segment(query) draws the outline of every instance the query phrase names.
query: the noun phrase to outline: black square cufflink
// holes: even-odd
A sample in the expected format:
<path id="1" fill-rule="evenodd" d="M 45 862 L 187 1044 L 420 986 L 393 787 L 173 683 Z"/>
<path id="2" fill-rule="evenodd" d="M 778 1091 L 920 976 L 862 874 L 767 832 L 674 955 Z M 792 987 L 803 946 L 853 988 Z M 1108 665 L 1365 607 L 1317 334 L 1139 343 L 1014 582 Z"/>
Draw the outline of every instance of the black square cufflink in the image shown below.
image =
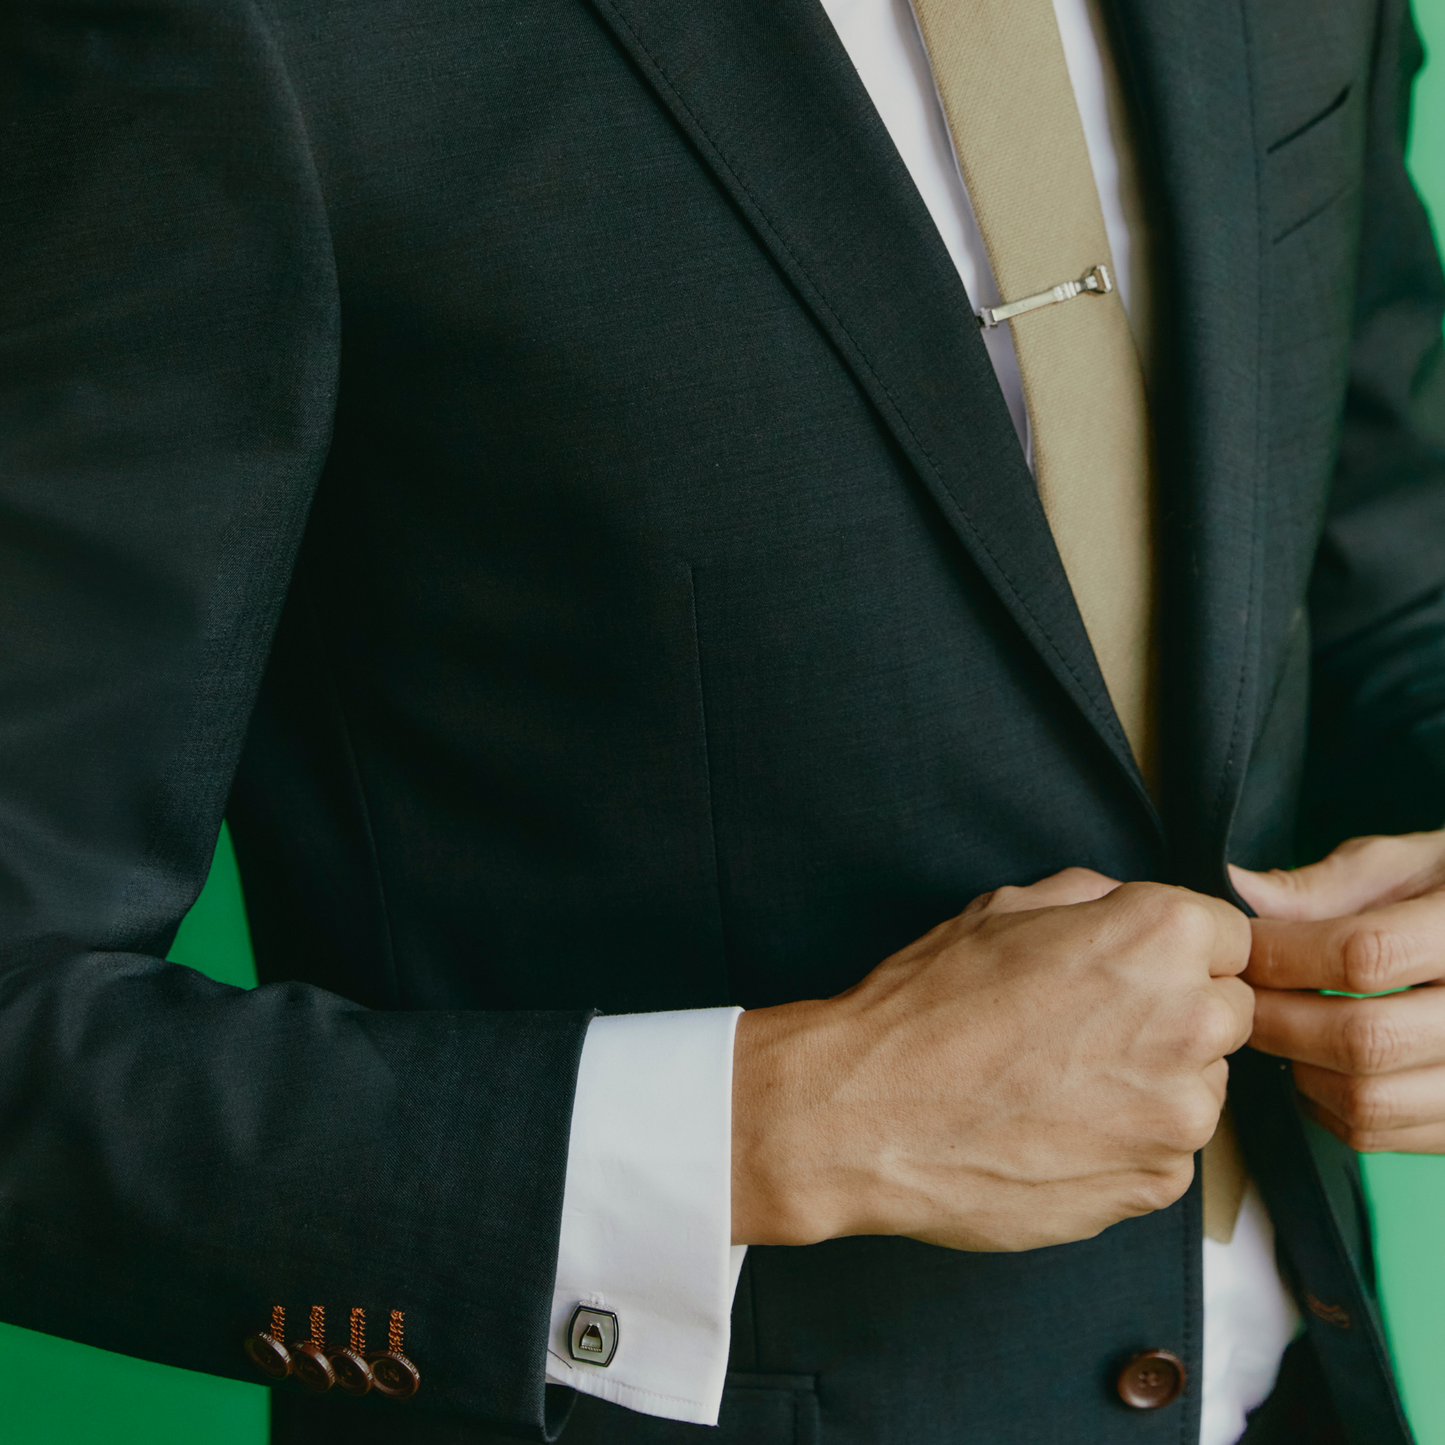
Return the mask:
<path id="1" fill-rule="evenodd" d="M 568 1331 L 568 1340 L 571 1357 L 577 1361 L 605 1367 L 610 1364 L 616 1352 L 618 1341 L 618 1321 L 615 1313 L 579 1304 L 571 1316 Z"/>

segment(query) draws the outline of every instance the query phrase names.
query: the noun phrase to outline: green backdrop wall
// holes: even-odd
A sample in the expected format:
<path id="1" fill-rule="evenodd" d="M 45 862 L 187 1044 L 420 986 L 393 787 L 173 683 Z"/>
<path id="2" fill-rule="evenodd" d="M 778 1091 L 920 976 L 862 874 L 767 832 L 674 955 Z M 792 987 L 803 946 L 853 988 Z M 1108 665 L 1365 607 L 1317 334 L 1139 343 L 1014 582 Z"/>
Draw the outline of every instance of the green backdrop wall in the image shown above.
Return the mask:
<path id="1" fill-rule="evenodd" d="M 0 1324 L 0 1358 L 6 1359 L 9 1385 L 0 1401 L 0 1439 L 10 1445 L 249 1445 L 265 1445 L 267 1433 L 265 1393 L 261 1388 L 138 1361 Z M 1392 1155 L 1366 1159 L 1365 1172 L 1374 1212 L 1383 1299 L 1392 1346 L 1402 1378 L 1406 1404 L 1421 1445 L 1445 1445 L 1445 1209 L 1445 1158 Z M 231 983 L 250 986 L 254 977 L 234 858 L 224 833 L 207 887 L 181 929 L 171 958 Z M 1427 68 L 1417 87 L 1411 163 L 1417 182 L 1436 216 L 1445 220 L 1445 0 L 1415 0 L 1417 16 L 1428 49 L 1443 59 Z"/>

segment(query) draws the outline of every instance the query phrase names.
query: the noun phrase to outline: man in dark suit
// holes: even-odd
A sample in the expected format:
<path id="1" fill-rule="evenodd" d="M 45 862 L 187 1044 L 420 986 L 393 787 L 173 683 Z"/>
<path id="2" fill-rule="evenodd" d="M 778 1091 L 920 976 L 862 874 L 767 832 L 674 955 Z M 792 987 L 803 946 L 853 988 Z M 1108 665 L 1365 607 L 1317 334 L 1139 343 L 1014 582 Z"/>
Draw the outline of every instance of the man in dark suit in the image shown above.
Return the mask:
<path id="1" fill-rule="evenodd" d="M 1445 1148 L 1444 1027 L 1428 992 L 1347 1001 L 1442 975 L 1439 835 L 1352 847 L 1294 883 L 1238 873 L 1296 857 L 1296 841 L 1435 826 L 1445 787 L 1430 769 L 1445 693 L 1445 456 L 1440 281 L 1430 230 L 1402 167 L 1417 44 L 1403 0 L 1115 0 L 1103 12 L 1150 219 L 1151 720 L 1134 716 L 959 269 L 837 31 L 814 0 L 14 0 L 0 23 L 0 1318 L 171 1364 L 258 1379 L 255 1362 L 289 1376 L 275 1392 L 277 1440 L 623 1442 L 1195 1439 L 1200 1428 L 1202 1197 L 1194 1161 L 1228 1092 L 1242 1149 L 1303 1314 L 1253 1438 L 1405 1442 L 1372 1296 L 1357 1147 Z M 749 1253 L 736 1293 L 718 1438 L 666 1408 L 547 1385 L 571 1120 L 590 1016 L 736 1006 L 731 1223 Z M 262 988 L 244 993 L 161 962 L 229 812 L 243 868 Z M 997 273 L 962 86 L 918 6 L 943 105 Z M 629 1347 L 627 1311 L 576 1299 L 577 1370 Z M 1040 316 L 1115 316 L 1097 268 Z"/>

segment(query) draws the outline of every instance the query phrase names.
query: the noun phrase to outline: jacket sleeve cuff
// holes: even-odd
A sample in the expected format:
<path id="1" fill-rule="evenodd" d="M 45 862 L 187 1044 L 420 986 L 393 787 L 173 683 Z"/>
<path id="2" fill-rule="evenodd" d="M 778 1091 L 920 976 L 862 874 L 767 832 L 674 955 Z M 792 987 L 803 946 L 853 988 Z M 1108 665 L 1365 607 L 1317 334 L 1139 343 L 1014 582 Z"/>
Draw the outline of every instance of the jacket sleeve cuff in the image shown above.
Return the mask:
<path id="1" fill-rule="evenodd" d="M 732 1299 L 746 1247 L 731 1247 L 730 1171 L 733 1039 L 740 1008 L 603 1016 L 592 1021 L 583 1047 L 571 1126 L 560 1244 L 548 1347 L 547 1379 L 639 1412 L 695 1424 L 716 1425 L 727 1364 Z M 573 1357 L 571 1321 L 579 1306 L 615 1316 L 615 1350 L 605 1365 Z M 606 1319 L 589 1344 L 612 1348 Z"/>

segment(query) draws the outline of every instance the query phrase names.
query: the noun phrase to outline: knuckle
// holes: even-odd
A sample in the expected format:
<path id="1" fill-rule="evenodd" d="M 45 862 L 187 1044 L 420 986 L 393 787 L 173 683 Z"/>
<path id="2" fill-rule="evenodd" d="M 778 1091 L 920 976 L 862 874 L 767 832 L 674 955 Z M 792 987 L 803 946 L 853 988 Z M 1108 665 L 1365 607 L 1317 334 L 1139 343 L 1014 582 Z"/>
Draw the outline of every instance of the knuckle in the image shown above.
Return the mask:
<path id="1" fill-rule="evenodd" d="M 1340 1052 L 1347 1069 L 1353 1073 L 1368 1075 L 1387 1072 L 1399 1063 L 1403 1050 L 1403 1042 L 1399 1029 L 1389 1016 L 1367 1007 L 1349 1009 L 1340 1026 Z"/>
<path id="2" fill-rule="evenodd" d="M 1133 1192 L 1136 1213 L 1142 1214 L 1155 1212 L 1169 1208 L 1187 1192 L 1193 1179 L 1193 1158 L 1188 1158 L 1172 1166 L 1152 1172 L 1141 1180 Z"/>
<path id="3" fill-rule="evenodd" d="M 1212 1013 L 1207 1024 L 1201 1031 L 1198 1044 L 1208 1062 L 1224 1058 L 1233 1053 L 1241 1046 L 1240 1029 L 1234 1015 L 1224 1008 L 1216 1008 Z"/>
<path id="4" fill-rule="evenodd" d="M 1388 835 L 1360 835 L 1347 840 L 1336 847 L 1329 856 L 1335 860 L 1357 860 L 1366 855 L 1378 856 L 1389 851 L 1399 840 Z"/>
<path id="5" fill-rule="evenodd" d="M 1353 1132 L 1373 1133 L 1389 1127 L 1394 1112 L 1391 1091 L 1377 1079 L 1363 1078 L 1349 1078 L 1342 1092 L 1340 1116 Z"/>
<path id="6" fill-rule="evenodd" d="M 1276 867 L 1266 870 L 1264 876 L 1268 878 L 1273 885 L 1284 891 L 1297 893 L 1307 891 L 1307 881 L 1302 878 L 1300 871 Z"/>
<path id="7" fill-rule="evenodd" d="M 963 911 L 963 917 L 988 912 L 992 907 L 999 890 L 991 890 L 973 898 L 967 905 Z"/>
<path id="8" fill-rule="evenodd" d="M 1214 918 L 1206 900 L 1183 889 L 1169 889 L 1158 896 L 1155 904 L 1157 925 L 1168 937 L 1173 946 L 1193 952 L 1207 946 L 1212 940 L 1214 929 Z"/>
<path id="9" fill-rule="evenodd" d="M 1002 885 L 974 898 L 965 911 L 965 916 L 971 915 L 992 918 L 1015 913 L 1038 907 L 1038 899 L 1031 897 L 1029 888 L 1013 885 Z"/>
<path id="10" fill-rule="evenodd" d="M 1238 1043 L 1239 1026 L 1234 1012 L 1223 998 L 1217 996 L 1214 990 L 1201 989 L 1195 995 L 1189 1007 L 1186 1019 L 1184 1045 L 1192 1055 L 1211 1061 L 1223 1057 L 1234 1050 Z"/>
<path id="11" fill-rule="evenodd" d="M 1397 976 L 1402 962 L 1403 946 L 1397 935 L 1391 929 L 1378 927 L 1355 928 L 1346 934 L 1341 951 L 1341 969 L 1345 991 L 1362 994 L 1375 993 L 1390 987 L 1392 979 Z"/>
<path id="12" fill-rule="evenodd" d="M 1220 1109 L 1218 1102 L 1210 1098 L 1194 1098 L 1178 1108 L 1173 1122 L 1172 1137 L 1168 1142 L 1180 1153 L 1191 1155 L 1204 1147 L 1213 1136 L 1218 1125 Z"/>

